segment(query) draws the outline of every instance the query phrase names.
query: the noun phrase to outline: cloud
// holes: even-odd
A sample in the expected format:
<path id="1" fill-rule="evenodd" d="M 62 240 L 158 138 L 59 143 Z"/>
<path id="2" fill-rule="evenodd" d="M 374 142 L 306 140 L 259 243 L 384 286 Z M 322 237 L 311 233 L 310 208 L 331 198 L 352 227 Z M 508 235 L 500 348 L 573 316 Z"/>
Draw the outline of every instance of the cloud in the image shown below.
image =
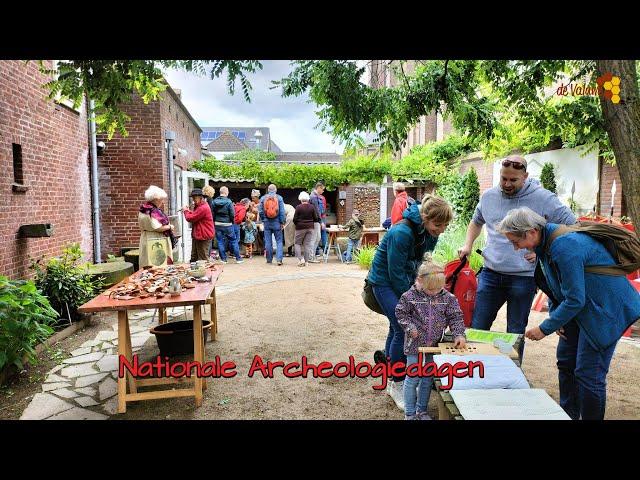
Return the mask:
<path id="1" fill-rule="evenodd" d="M 200 77 L 190 73 L 172 70 L 166 72 L 166 79 L 172 87 L 182 90 L 181 98 L 183 103 L 201 127 L 215 126 L 262 127 L 270 127 L 273 141 L 284 151 L 312 151 L 335 152 L 342 153 L 344 147 L 337 143 L 332 143 L 332 137 L 315 128 L 319 121 L 315 113 L 316 105 L 309 102 L 308 95 L 292 98 L 282 98 L 279 88 L 271 89 L 271 81 L 281 79 L 291 71 L 290 61 L 263 61 L 263 70 L 247 75 L 252 86 L 250 103 L 245 101 L 238 82 L 234 96 L 229 95 L 226 83 L 226 76 L 212 80 L 207 77 Z"/>

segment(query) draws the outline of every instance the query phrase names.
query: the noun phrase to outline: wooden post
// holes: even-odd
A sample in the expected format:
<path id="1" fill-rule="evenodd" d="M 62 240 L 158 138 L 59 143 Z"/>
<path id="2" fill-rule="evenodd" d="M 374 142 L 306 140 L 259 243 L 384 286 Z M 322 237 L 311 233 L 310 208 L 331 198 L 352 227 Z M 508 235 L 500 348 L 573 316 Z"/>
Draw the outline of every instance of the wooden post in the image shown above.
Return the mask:
<path id="1" fill-rule="evenodd" d="M 127 353 L 126 348 L 127 344 L 126 337 L 128 320 L 127 317 L 127 312 L 120 310 L 118 313 L 118 354 L 126 357 Z M 123 377 L 118 377 L 118 413 L 126 413 L 126 388 L 127 382 L 126 378 L 127 374 L 126 369 Z"/>
<path id="2" fill-rule="evenodd" d="M 196 303 L 193 307 L 193 320 L 194 342 L 194 360 L 202 365 L 203 363 L 204 356 L 203 347 L 202 314 L 200 305 Z M 194 384 L 196 407 L 201 407 L 203 400 L 203 378 L 196 375 L 194 379 Z"/>
<path id="3" fill-rule="evenodd" d="M 211 297 L 210 312 L 212 325 L 210 329 L 211 341 L 216 341 L 216 335 L 218 331 L 217 320 L 217 311 L 216 300 L 215 287 L 212 292 Z"/>

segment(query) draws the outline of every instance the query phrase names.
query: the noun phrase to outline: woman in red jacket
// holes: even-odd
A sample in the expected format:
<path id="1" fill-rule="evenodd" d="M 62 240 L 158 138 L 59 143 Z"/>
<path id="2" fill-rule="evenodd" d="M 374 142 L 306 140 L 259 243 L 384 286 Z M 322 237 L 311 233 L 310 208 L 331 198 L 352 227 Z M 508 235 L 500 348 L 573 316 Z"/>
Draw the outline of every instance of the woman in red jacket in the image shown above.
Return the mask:
<path id="1" fill-rule="evenodd" d="M 183 211 L 186 220 L 192 223 L 192 245 L 190 261 L 204 260 L 208 260 L 208 249 L 209 243 L 214 237 L 215 232 L 212 214 L 209 206 L 205 199 L 201 189 L 195 188 L 191 193 L 194 203 L 194 207 L 193 211 L 185 207 Z"/>

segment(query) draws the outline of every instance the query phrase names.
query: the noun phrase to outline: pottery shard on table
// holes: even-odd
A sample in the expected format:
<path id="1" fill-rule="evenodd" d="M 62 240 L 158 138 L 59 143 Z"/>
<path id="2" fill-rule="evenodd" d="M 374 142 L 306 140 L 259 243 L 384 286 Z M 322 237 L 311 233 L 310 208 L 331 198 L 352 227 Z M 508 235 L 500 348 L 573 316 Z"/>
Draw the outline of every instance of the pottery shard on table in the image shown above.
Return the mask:
<path id="1" fill-rule="evenodd" d="M 108 419 L 108 416 L 85 409 L 77 407 L 70 408 L 71 409 L 49 418 L 49 420 L 103 420 Z"/>
<path id="2" fill-rule="evenodd" d="M 63 361 L 64 364 L 72 364 L 70 365 L 95 362 L 101 359 L 105 354 L 101 352 L 93 352 L 95 353 L 90 353 L 83 355 L 72 357 Z"/>
<path id="3" fill-rule="evenodd" d="M 95 384 L 101 381 L 108 373 L 98 373 L 93 375 L 81 377 L 76 380 L 75 387 L 77 388 Z"/>
<path id="4" fill-rule="evenodd" d="M 73 408 L 73 405 L 66 402 L 48 393 L 38 393 L 33 398 L 31 402 L 27 407 L 20 418 L 20 420 L 41 420 Z"/>

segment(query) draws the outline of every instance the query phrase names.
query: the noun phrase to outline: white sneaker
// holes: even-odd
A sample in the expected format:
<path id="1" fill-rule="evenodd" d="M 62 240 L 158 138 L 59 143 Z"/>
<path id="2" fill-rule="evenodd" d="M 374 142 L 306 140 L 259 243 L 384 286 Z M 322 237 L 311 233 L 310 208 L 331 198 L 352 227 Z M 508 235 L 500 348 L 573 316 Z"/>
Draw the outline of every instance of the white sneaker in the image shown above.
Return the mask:
<path id="1" fill-rule="evenodd" d="M 399 382 L 391 381 L 391 388 L 390 395 L 393 400 L 398 408 L 404 412 L 405 408 L 404 406 L 403 381 Z"/>

